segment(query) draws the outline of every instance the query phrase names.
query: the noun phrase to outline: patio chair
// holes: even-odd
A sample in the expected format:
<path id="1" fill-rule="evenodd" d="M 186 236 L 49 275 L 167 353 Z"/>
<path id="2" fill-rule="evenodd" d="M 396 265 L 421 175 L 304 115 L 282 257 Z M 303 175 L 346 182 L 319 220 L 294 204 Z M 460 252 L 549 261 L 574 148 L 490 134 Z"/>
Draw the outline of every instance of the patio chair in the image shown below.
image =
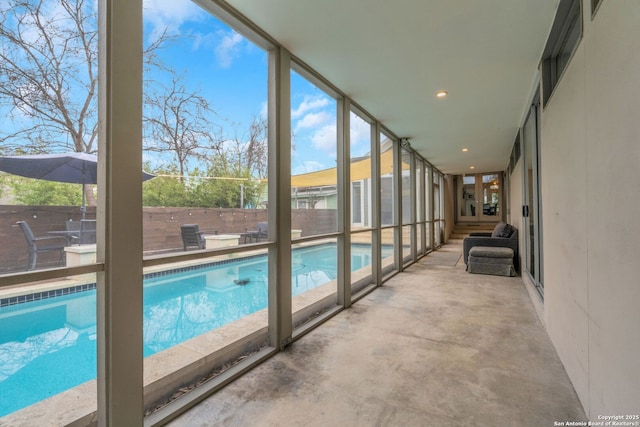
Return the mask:
<path id="1" fill-rule="evenodd" d="M 83 219 L 79 222 L 81 223 L 80 232 L 80 244 L 96 244 L 96 220 L 89 220 Z"/>
<path id="2" fill-rule="evenodd" d="M 36 266 L 38 253 L 42 252 L 59 251 L 59 264 L 61 265 L 64 259 L 64 249 L 67 244 L 67 239 L 63 236 L 49 236 L 35 237 L 29 225 L 24 221 L 18 221 L 17 223 L 21 229 L 27 242 L 29 258 L 27 265 L 27 270 L 34 270 Z"/>
<path id="3" fill-rule="evenodd" d="M 185 252 L 188 247 L 192 247 L 194 246 L 200 249 L 205 249 L 206 241 L 204 237 L 197 224 L 185 224 L 180 227 L 181 231 L 181 235 L 183 243 L 183 248 Z"/>
<path id="4" fill-rule="evenodd" d="M 250 230 L 250 231 L 245 228 L 245 232 L 240 234 L 244 239 L 245 244 L 249 238 L 249 242 L 259 242 L 261 237 L 265 239 L 268 237 L 268 229 L 267 222 L 258 222 L 257 225 L 256 230 Z"/>
<path id="5" fill-rule="evenodd" d="M 65 227 L 68 234 L 66 237 L 69 245 L 73 245 L 96 244 L 96 220 L 87 220 L 75 221 L 69 220 L 65 222 Z"/>
<path id="6" fill-rule="evenodd" d="M 255 236 L 255 241 L 259 243 L 261 237 L 265 239 L 268 237 L 268 223 L 266 222 L 258 222 L 257 225 L 257 230 Z"/>
<path id="7" fill-rule="evenodd" d="M 67 220 L 65 223 L 65 228 L 68 233 L 66 237 L 68 245 L 79 244 L 80 236 L 81 222 L 77 221 Z"/>

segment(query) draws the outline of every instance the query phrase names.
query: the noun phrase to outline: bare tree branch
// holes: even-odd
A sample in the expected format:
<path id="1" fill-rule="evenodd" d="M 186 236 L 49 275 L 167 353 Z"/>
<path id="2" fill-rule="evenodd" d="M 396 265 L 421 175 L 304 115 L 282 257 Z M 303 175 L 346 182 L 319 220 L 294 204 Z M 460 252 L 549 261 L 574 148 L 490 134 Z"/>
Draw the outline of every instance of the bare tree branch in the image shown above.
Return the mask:
<path id="1" fill-rule="evenodd" d="M 213 123 L 212 119 L 215 115 L 207 100 L 196 91 L 188 90 L 183 83 L 184 76 L 168 68 L 170 82 L 165 85 L 155 82 L 155 90 L 145 90 L 145 104 L 144 119 L 151 141 L 146 141 L 143 149 L 153 152 L 171 153 L 175 158 L 181 177 L 186 174 L 189 159 L 206 157 L 211 151 L 218 152 L 221 148 L 221 144 L 215 136 L 220 126 Z"/>
<path id="2" fill-rule="evenodd" d="M 93 2 L 82 0 L 61 0 L 54 2 L 36 1 L 10 1 L 0 6 L 0 103 L 9 109 L 15 128 L 5 127 L 0 131 L 8 133 L 0 136 L 7 149 L 28 148 L 35 143 L 45 142 L 52 152 L 58 149 L 70 149 L 81 152 L 94 152 L 97 129 L 97 110 L 96 99 L 97 77 L 97 30 L 96 15 Z"/>

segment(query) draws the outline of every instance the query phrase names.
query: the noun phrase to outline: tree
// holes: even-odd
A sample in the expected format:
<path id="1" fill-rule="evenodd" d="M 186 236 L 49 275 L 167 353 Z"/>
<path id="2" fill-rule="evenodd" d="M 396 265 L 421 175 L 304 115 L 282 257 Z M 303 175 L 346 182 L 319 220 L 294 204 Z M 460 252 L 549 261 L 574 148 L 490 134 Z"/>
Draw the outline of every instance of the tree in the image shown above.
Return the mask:
<path id="1" fill-rule="evenodd" d="M 268 173 L 268 154 L 267 131 L 268 127 L 266 118 L 261 115 L 253 117 L 248 130 L 242 134 L 238 129 L 238 125 L 234 125 L 234 135 L 232 139 L 225 140 L 221 145 L 221 154 L 224 155 L 224 162 L 234 169 L 239 169 L 244 168 L 248 169 L 251 175 L 257 178 L 266 178 Z"/>
<path id="2" fill-rule="evenodd" d="M 97 28 L 94 2 L 81 0 L 61 0 L 54 2 L 36 0 L 2 2 L 0 12 L 0 106 L 7 108 L 16 126 L 3 127 L 2 131 L 7 133 L 0 136 L 0 143 L 17 142 L 25 152 L 42 152 L 43 148 L 50 152 L 61 149 L 92 153 L 96 151 L 97 125 L 97 104 L 96 100 L 97 80 Z M 46 141 L 46 147 L 42 146 L 41 141 Z"/>
<path id="3" fill-rule="evenodd" d="M 268 174 L 268 151 L 267 134 L 268 126 L 266 118 L 262 116 L 254 116 L 249 128 L 249 138 L 243 151 L 244 155 L 244 164 L 251 172 L 255 176 L 259 178 L 266 178 Z"/>
<path id="4" fill-rule="evenodd" d="M 0 112 L 6 113 L 11 120 L 4 121 L 0 131 L 0 151 L 4 154 L 33 153 L 46 153 L 68 151 L 95 153 L 97 149 L 98 118 L 97 113 L 98 59 L 96 2 L 85 0 L 11 0 L 0 2 Z M 166 69 L 155 54 L 170 38 L 164 31 L 147 44 L 143 53 L 146 69 Z M 91 185 L 86 185 L 87 205 L 96 205 Z"/>
<path id="5" fill-rule="evenodd" d="M 188 206 L 189 193 L 183 182 L 175 178 L 161 175 L 174 175 L 176 172 L 175 168 L 170 167 L 163 169 L 155 169 L 153 173 L 160 176 L 148 181 L 143 184 L 143 206 L 156 206 L 160 207 L 167 206 L 177 207 Z"/>
<path id="6" fill-rule="evenodd" d="M 0 3 L 0 111 L 10 117 L 0 129 L 0 153 L 6 154 L 72 151 L 93 153 L 97 152 L 97 36 L 96 2 L 87 0 L 6 0 Z M 173 36 L 168 36 L 165 30 L 147 44 L 143 53 L 145 64 L 144 101 L 145 151 L 172 155 L 177 167 L 176 174 L 182 177 L 189 176 L 189 163 L 195 159 L 208 161 L 213 158 L 221 158 L 212 170 L 238 178 L 267 177 L 266 121 L 262 117 L 254 118 L 246 134 L 228 144 L 223 142 L 221 127 L 212 122 L 216 115 L 205 97 L 185 85 L 184 76 L 164 64 L 157 53 Z M 220 198 L 215 203 L 236 206 L 240 203 L 239 197 L 233 202 L 227 187 L 241 187 L 218 184 L 217 188 L 226 195 L 195 197 L 204 200 Z M 195 189 L 174 187 L 173 200 Z M 86 187 L 87 205 L 96 205 L 91 185 Z M 159 187 L 166 196 L 166 190 L 158 181 L 149 188 Z M 163 203 L 159 192 L 154 203 Z M 180 203 L 194 203 L 192 198 Z"/>
<path id="7" fill-rule="evenodd" d="M 182 178 L 187 172 L 188 161 L 193 158 L 203 158 L 207 152 L 219 152 L 221 148 L 219 140 L 215 138 L 214 133 L 217 127 L 212 122 L 210 118 L 216 114 L 210 107 L 208 101 L 196 91 L 187 90 L 183 82 L 184 75 L 179 75 L 173 70 L 167 69 L 171 81 L 165 85 L 159 83 L 152 89 L 145 91 L 145 120 L 150 138 L 146 140 L 144 150 L 161 153 L 171 153 L 178 165 L 178 173 Z"/>
<path id="8" fill-rule="evenodd" d="M 8 185 L 11 189 L 14 198 L 18 203 L 16 204 L 39 206 L 49 205 L 56 206 L 79 206 L 81 203 L 81 194 L 80 187 L 76 184 L 62 183 L 18 177 L 7 177 Z"/>

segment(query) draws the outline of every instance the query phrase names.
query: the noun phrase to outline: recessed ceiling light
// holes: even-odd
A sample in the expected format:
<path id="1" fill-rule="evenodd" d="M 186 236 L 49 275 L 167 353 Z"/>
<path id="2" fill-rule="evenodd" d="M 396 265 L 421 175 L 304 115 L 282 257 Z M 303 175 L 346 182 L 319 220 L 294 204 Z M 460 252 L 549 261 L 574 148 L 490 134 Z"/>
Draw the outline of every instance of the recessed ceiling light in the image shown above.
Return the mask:
<path id="1" fill-rule="evenodd" d="M 470 166 L 470 169 L 475 169 L 475 166 Z"/>
<path id="2" fill-rule="evenodd" d="M 448 94 L 448 92 L 444 90 L 439 90 L 441 91 L 436 92 L 436 97 L 439 98 L 445 98 Z"/>
<path id="3" fill-rule="evenodd" d="M 468 152 L 469 151 L 468 148 L 462 148 L 462 152 Z"/>

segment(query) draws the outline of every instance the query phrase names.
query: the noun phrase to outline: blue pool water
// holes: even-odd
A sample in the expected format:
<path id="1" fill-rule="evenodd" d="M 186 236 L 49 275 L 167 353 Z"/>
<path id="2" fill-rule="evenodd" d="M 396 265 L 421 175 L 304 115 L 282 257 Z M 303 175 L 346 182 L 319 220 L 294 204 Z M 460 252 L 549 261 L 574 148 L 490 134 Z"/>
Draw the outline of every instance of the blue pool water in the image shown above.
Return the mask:
<path id="1" fill-rule="evenodd" d="M 0 417 L 73 387 L 96 377 L 96 298 L 95 289 L 72 294 L 32 301 L 0 308 Z M 230 261 L 198 269 L 144 279 L 143 335 L 145 357 L 265 308 L 267 304 L 267 268 L 266 255 Z M 336 278 L 337 252 L 334 244 L 295 249 L 292 254 L 292 295 L 297 295 Z M 367 245 L 352 245 L 352 271 L 370 264 L 371 247 Z M 391 254 L 392 248 L 383 248 L 383 257 Z"/>

